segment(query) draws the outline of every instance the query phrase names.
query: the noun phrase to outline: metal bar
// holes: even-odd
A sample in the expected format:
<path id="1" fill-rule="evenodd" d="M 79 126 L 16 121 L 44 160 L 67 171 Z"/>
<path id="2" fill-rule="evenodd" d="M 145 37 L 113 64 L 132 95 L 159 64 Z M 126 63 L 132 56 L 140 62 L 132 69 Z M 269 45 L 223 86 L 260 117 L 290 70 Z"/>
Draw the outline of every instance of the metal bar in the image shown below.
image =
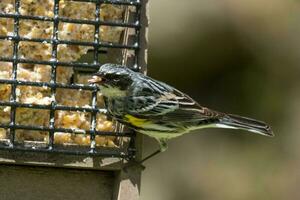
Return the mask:
<path id="1" fill-rule="evenodd" d="M 76 129 L 66 128 L 58 128 L 60 127 L 53 128 L 42 126 L 23 125 L 19 125 L 17 124 L 13 125 L 7 124 L 0 124 L 0 128 L 10 128 L 27 130 L 40 131 L 49 131 L 53 130 L 56 132 L 68 133 L 79 134 L 91 134 L 91 130 Z M 94 134 L 96 135 L 103 136 L 107 136 L 126 137 L 134 137 L 134 134 L 131 132 L 117 132 L 119 133 L 113 132 L 99 131 L 95 131 Z"/>
<path id="2" fill-rule="evenodd" d="M 93 26 L 95 26 L 94 39 L 94 43 L 96 43 L 96 45 L 94 47 L 94 62 L 93 64 L 97 65 L 101 64 L 99 62 L 99 52 L 98 52 L 100 40 L 100 33 L 99 35 L 100 29 L 100 16 L 101 4 L 100 2 L 96 2 L 95 20 L 96 20 L 97 23 Z M 93 152 L 95 151 L 96 144 L 95 140 L 96 122 L 96 117 L 97 113 L 93 111 L 91 113 L 91 119 L 90 136 L 91 142 L 90 147 L 90 151 Z M 92 108 L 95 109 L 96 109 L 97 103 L 97 94 L 98 90 L 96 89 L 92 91 Z"/>
<path id="3" fill-rule="evenodd" d="M 11 106 L 10 121 L 10 126 L 11 124 L 10 131 L 10 146 L 13 147 L 15 142 L 15 126 L 14 128 L 16 117 L 16 108 L 15 106 Z M 18 56 L 18 49 L 19 43 L 18 41 L 14 41 L 13 48 L 13 53 L 12 72 L 12 79 L 16 79 L 17 78 L 17 74 L 18 60 L 17 62 Z M 15 102 L 16 102 L 16 89 L 17 85 L 15 84 L 11 84 L 11 92 L 10 101 Z M 16 16 L 14 19 L 14 35 L 18 37 L 19 33 L 19 20 Z M 15 12 L 18 13 L 19 13 L 20 1 L 21 0 L 16 0 L 15 3 Z"/>
<path id="4" fill-rule="evenodd" d="M 59 0 L 54 0 L 54 5 L 53 9 L 54 17 L 53 27 L 52 44 L 52 51 L 51 60 L 53 60 L 57 61 L 57 52 L 58 42 L 57 44 L 58 38 L 58 30 L 59 22 L 57 18 L 58 18 L 59 14 Z M 49 135 L 49 150 L 53 149 L 54 140 L 55 116 L 55 108 L 57 104 L 55 96 L 56 96 L 56 87 L 51 87 L 51 96 L 53 97 L 51 102 L 50 109 L 49 128 L 50 126 Z M 54 63 L 51 66 L 51 78 L 50 83 L 56 84 L 57 65 L 58 64 Z"/>
<path id="5" fill-rule="evenodd" d="M 1 150 L 18 151 L 36 152 L 41 153 L 61 154 L 78 155 L 87 155 L 93 157 L 99 156 L 102 157 L 107 157 L 126 158 L 130 156 L 122 151 L 120 151 L 114 150 L 116 151 L 110 150 L 106 150 L 106 151 L 101 149 L 98 151 L 95 150 L 94 152 L 86 151 L 60 149 L 51 149 L 53 150 L 40 148 L 38 149 L 34 149 L 23 147 L 16 146 L 14 147 L 4 146 L 0 145 L 0 148 Z"/>
<path id="6" fill-rule="evenodd" d="M 116 21 L 104 21 L 98 22 L 94 20 L 89 20 L 73 19 L 65 17 L 57 17 L 57 20 L 60 22 L 72 23 L 79 24 L 84 24 L 95 25 L 97 24 L 115 27 L 121 27 L 138 28 L 141 26 L 140 25 L 138 21 L 133 23 L 129 23 Z M 29 20 L 44 21 L 53 22 L 55 21 L 54 18 L 45 16 L 34 16 L 17 14 L 7 13 L 0 13 L 0 18 L 14 18 L 18 17 L 20 19 Z"/>
<path id="7" fill-rule="evenodd" d="M 73 84 L 55 83 L 56 84 L 49 82 L 38 82 L 28 81 L 16 80 L 4 79 L 0 79 L 0 84 L 9 84 L 24 85 L 29 86 L 46 87 L 52 87 L 70 89 L 76 89 L 89 90 L 93 90 L 97 88 L 97 86 L 93 85 L 86 85 L 73 83 Z"/>
<path id="8" fill-rule="evenodd" d="M 68 62 L 50 61 L 41 61 L 37 60 L 23 59 L 20 58 L 16 59 L 10 58 L 0 57 L 0 61 L 7 62 L 11 62 L 16 61 L 19 63 L 35 64 L 46 65 L 50 65 L 55 64 L 60 66 L 69 67 L 80 68 L 95 69 L 99 69 L 100 65 L 98 64 L 87 63 L 73 62 Z"/>
<path id="9" fill-rule="evenodd" d="M 117 5 L 130 5 L 134 6 L 137 5 L 141 5 L 141 4 L 140 0 L 73 0 L 71 1 L 78 2 L 91 2 L 96 3 L 96 2 L 108 4 Z"/>
<path id="10" fill-rule="evenodd" d="M 70 40 L 63 40 L 57 39 L 56 43 L 59 44 L 77 45 L 82 46 L 88 46 L 93 47 L 97 46 L 99 47 L 114 48 L 118 48 L 131 49 L 135 50 L 139 48 L 138 47 L 136 44 L 132 45 L 126 45 L 118 44 L 107 42 L 99 42 L 98 44 L 93 42 L 89 42 Z M 53 40 L 54 39 L 30 38 L 29 38 L 17 36 L 0 36 L 0 40 L 6 40 L 21 41 L 32 42 L 45 43 L 52 44 Z"/>
<path id="11" fill-rule="evenodd" d="M 107 110 L 105 109 L 96 108 L 88 107 L 66 106 L 62 105 L 56 105 L 53 109 L 56 111 L 71 111 L 90 112 L 95 112 L 103 114 L 107 114 Z M 24 108 L 39 109 L 51 110 L 51 105 L 43 105 L 31 104 L 15 102 L 4 102 L 0 101 L 0 106 L 13 106 L 17 108 Z"/>
<path id="12" fill-rule="evenodd" d="M 106 115 L 107 111 L 108 110 L 104 109 L 88 107 L 67 106 L 63 105 L 54 105 L 56 106 L 52 108 L 56 111 L 58 110 L 71 111 L 90 112 L 98 112 Z M 0 106 L 13 106 L 17 108 L 23 108 L 40 109 L 44 109 L 49 110 L 53 107 L 51 105 L 33 104 L 24 103 L 16 102 L 6 102 L 0 101 Z"/>
<path id="13" fill-rule="evenodd" d="M 142 70 L 138 67 L 140 67 L 139 62 L 138 56 L 139 52 L 139 49 L 135 49 L 134 52 L 135 50 L 135 59 L 133 68 L 137 71 L 138 71 Z M 136 8 L 135 21 L 140 21 L 141 13 L 141 5 L 138 5 Z M 136 41 L 135 45 L 138 46 L 139 46 L 140 40 L 140 28 L 136 28 Z"/>
<path id="14" fill-rule="evenodd" d="M 136 157 L 134 156 L 138 155 L 138 157 L 134 158 L 138 160 L 141 159 L 141 152 L 137 152 L 139 153 L 137 155 L 136 149 L 137 146 L 140 148 L 139 150 L 141 150 L 141 143 L 140 146 L 137 145 L 136 144 L 136 139 L 140 139 L 137 141 L 142 142 L 142 138 L 138 138 L 137 136 L 131 139 L 128 149 L 130 156 L 131 157 Z M 134 50 L 134 62 L 133 69 L 136 71 L 142 72 L 142 69 L 139 62 L 140 60 L 139 61 L 140 48 Z M 136 6 L 135 21 L 140 21 L 141 19 L 141 12 L 142 6 L 141 4 Z M 141 30 L 140 28 L 136 28 L 135 31 L 136 31 L 135 36 L 136 36 L 135 45 L 139 47 L 140 47 L 140 41 L 141 39 L 140 34 Z"/>
<path id="15" fill-rule="evenodd" d="M 19 63 L 35 64 L 46 65 L 51 65 L 55 64 L 61 66 L 68 67 L 72 67 L 76 68 L 77 67 L 81 68 L 82 67 L 92 69 L 99 69 L 100 65 L 90 64 L 86 63 L 72 62 L 61 62 L 50 60 L 52 61 L 41 61 L 37 60 L 21 59 L 20 58 L 16 59 L 10 58 L 0 57 L 0 61 L 6 62 L 10 62 L 17 61 Z"/>

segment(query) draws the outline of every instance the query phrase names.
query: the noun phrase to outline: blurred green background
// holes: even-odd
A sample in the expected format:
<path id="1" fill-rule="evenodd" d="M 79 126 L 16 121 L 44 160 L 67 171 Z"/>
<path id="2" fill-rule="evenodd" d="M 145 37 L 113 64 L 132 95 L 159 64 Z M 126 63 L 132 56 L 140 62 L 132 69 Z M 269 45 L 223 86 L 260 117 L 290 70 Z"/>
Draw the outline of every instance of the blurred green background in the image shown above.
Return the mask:
<path id="1" fill-rule="evenodd" d="M 270 138 L 235 130 L 206 129 L 174 139 L 169 142 L 169 149 L 164 153 L 146 162 L 147 169 L 143 172 L 141 200 L 236 200 L 265 200 L 300 199 L 300 192 L 298 188 L 300 183 L 300 108 L 300 1 L 290 0 L 193 0 L 186 1 L 177 0 L 150 0 L 149 63 L 148 68 L 148 75 L 168 83 L 187 93 L 201 104 L 216 110 L 243 115 L 268 122 L 273 128 L 276 137 Z M 145 155 L 156 149 L 156 143 L 153 139 L 145 138 Z"/>

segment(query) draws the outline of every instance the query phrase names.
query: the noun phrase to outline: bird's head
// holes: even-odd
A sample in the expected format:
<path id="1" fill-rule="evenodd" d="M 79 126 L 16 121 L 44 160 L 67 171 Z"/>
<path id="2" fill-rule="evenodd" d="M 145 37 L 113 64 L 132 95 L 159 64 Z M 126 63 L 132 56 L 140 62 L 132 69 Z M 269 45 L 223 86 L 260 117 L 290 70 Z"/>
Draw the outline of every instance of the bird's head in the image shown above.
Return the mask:
<path id="1" fill-rule="evenodd" d="M 100 68 L 98 72 L 94 75 L 92 79 L 89 80 L 89 83 L 94 83 L 98 84 L 100 88 L 103 95 L 106 96 L 120 96 L 125 95 L 126 92 L 133 81 L 132 78 L 134 75 L 136 73 L 126 67 L 121 65 L 113 64 L 105 64 L 100 67 Z"/>

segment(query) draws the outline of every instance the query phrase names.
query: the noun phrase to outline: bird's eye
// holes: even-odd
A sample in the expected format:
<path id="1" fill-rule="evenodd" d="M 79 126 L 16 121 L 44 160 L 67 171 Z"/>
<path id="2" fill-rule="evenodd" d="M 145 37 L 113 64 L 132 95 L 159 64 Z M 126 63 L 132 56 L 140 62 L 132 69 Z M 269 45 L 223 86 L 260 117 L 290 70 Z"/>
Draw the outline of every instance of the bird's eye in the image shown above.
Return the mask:
<path id="1" fill-rule="evenodd" d="M 101 77 L 101 82 L 107 82 L 109 80 L 105 77 Z"/>
<path id="2" fill-rule="evenodd" d="M 117 76 L 113 74 L 107 74 L 105 77 L 107 81 L 119 80 L 117 79 L 119 79 L 118 76 Z"/>

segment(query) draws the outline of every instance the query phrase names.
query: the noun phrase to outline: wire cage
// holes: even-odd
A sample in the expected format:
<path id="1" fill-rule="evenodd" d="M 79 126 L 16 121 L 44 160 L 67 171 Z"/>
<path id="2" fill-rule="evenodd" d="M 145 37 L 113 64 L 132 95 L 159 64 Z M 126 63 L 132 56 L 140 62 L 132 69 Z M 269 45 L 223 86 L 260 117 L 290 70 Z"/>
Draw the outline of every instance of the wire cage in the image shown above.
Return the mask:
<path id="1" fill-rule="evenodd" d="M 5 0 L 0 2 L 0 149 L 12 151 L 23 151 L 56 153 L 125 158 L 131 158 L 135 156 L 135 134 L 123 130 L 121 125 L 115 122 L 105 116 L 106 111 L 101 100 L 101 92 L 96 85 L 87 84 L 87 80 L 103 63 L 110 62 L 123 64 L 137 71 L 142 72 L 146 69 L 139 68 L 140 35 L 141 23 L 140 25 L 141 5 L 140 0 L 53 0 L 43 1 L 21 0 Z"/>

